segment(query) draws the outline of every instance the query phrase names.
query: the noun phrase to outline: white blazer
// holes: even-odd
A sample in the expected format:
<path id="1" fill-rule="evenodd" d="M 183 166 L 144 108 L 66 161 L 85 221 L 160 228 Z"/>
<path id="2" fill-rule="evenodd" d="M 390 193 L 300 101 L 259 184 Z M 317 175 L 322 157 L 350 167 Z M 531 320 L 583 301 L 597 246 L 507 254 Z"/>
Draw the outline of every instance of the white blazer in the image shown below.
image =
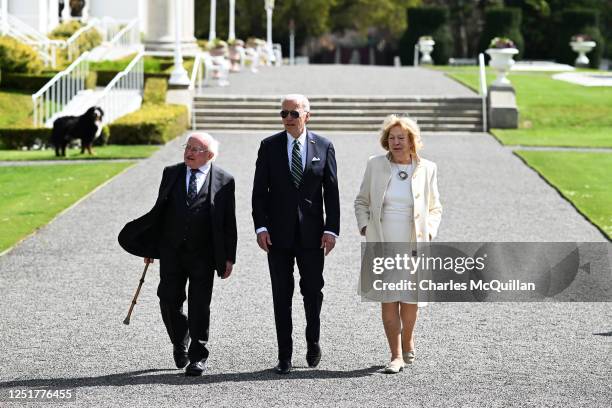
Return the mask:
<path id="1" fill-rule="evenodd" d="M 359 231 L 366 227 L 366 241 L 371 242 L 385 242 L 382 227 L 382 213 L 383 201 L 392 176 L 391 165 L 388 154 L 369 157 L 361 187 L 354 203 L 355 213 Z M 414 232 L 417 242 L 427 242 L 436 237 L 441 219 L 442 209 L 437 184 L 437 165 L 431 161 L 420 158 L 415 161 L 416 165 L 411 181 L 414 204 Z"/>

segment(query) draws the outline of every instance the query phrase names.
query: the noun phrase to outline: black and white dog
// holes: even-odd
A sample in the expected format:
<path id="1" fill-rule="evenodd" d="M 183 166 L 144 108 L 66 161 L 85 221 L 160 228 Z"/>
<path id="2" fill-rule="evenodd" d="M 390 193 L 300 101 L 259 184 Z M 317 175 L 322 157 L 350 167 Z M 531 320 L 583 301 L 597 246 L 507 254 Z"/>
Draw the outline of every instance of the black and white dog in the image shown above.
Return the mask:
<path id="1" fill-rule="evenodd" d="M 70 141 L 78 138 L 81 142 L 81 155 L 87 150 L 90 155 L 92 155 L 92 145 L 95 139 L 100 136 L 102 129 L 102 120 L 104 113 L 100 107 L 95 106 L 90 108 L 81 116 L 66 116 L 56 119 L 53 124 L 53 128 L 50 141 L 55 148 L 55 152 L 56 156 L 66 156 L 66 148 Z"/>

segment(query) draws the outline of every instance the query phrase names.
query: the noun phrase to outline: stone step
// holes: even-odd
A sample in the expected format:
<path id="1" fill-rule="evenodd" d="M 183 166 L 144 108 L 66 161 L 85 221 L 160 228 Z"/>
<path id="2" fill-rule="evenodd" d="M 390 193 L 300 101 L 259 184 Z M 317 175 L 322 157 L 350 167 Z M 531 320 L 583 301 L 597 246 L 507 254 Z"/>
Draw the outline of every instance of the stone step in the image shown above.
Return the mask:
<path id="1" fill-rule="evenodd" d="M 395 110 L 418 109 L 481 109 L 482 102 L 479 100 L 475 102 L 455 102 L 439 101 L 417 102 L 412 103 L 394 102 L 367 103 L 355 102 L 342 102 L 330 103 L 326 102 L 316 103 L 311 103 L 311 110 L 312 112 L 330 109 L 334 110 L 345 109 L 385 109 L 391 112 Z M 280 110 L 280 104 L 278 102 L 265 102 L 261 101 L 257 102 L 233 101 L 202 101 L 194 100 L 194 108 L 201 108 L 228 109 L 265 109 Z"/>
<path id="2" fill-rule="evenodd" d="M 333 102 L 377 103 L 402 102 L 400 103 L 433 102 L 446 101 L 450 103 L 473 103 L 480 102 L 481 98 L 477 96 L 471 97 L 449 97 L 427 96 L 366 96 L 338 95 L 340 96 L 309 96 L 309 100 L 311 104 L 320 102 L 335 103 Z M 196 95 L 193 100 L 200 101 L 212 101 L 255 102 L 267 102 L 279 104 L 281 96 L 269 95 Z"/>
<path id="3" fill-rule="evenodd" d="M 281 125 L 281 119 L 273 116 L 271 117 L 211 117 L 204 115 L 196 115 L 196 120 L 212 123 L 231 123 L 239 125 L 251 123 L 264 124 L 272 124 Z M 381 125 L 384 117 L 369 117 L 313 117 L 309 122 L 310 125 L 321 124 L 352 124 L 359 125 L 364 124 Z M 454 117 L 438 116 L 436 117 L 413 117 L 419 125 L 427 123 L 470 123 L 477 124 L 481 123 L 481 117 Z"/>
<path id="4" fill-rule="evenodd" d="M 423 109 L 423 110 L 408 109 L 410 110 L 402 110 L 401 113 L 413 118 L 442 115 L 449 117 L 481 117 L 481 110 L 472 109 L 468 110 Z M 312 118 L 325 117 L 351 117 L 374 116 L 383 118 L 389 114 L 388 109 L 357 109 L 345 110 L 318 110 L 313 112 Z M 247 113 L 243 110 L 208 108 L 196 108 L 192 111 L 198 116 L 217 117 L 224 117 L 229 116 L 236 117 L 247 116 Z M 263 109 L 248 109 L 248 117 L 272 117 L 279 118 L 279 110 Z"/>
<path id="5" fill-rule="evenodd" d="M 259 124 L 249 123 L 237 125 L 230 123 L 204 123 L 201 121 L 196 121 L 196 129 L 207 130 L 221 130 L 236 131 L 247 130 L 277 132 L 283 129 L 277 124 Z M 482 125 L 468 124 L 419 124 L 420 129 L 425 132 L 478 132 L 482 131 Z M 366 132 L 378 132 L 380 129 L 380 124 L 376 125 L 371 125 L 329 124 L 309 125 L 309 129 L 322 132 L 327 131 L 343 131 Z"/>

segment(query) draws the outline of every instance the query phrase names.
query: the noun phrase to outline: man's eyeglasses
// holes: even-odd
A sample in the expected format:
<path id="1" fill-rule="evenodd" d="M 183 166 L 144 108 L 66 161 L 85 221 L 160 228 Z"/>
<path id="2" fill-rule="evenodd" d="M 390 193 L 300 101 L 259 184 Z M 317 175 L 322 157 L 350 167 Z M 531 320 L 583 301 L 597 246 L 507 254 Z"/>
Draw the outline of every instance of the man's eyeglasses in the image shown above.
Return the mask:
<path id="1" fill-rule="evenodd" d="M 280 112 L 280 116 L 283 118 L 287 118 L 290 114 L 292 118 L 297 119 L 300 117 L 300 112 L 295 110 L 289 111 L 285 110 L 281 110 Z"/>
<path id="2" fill-rule="evenodd" d="M 180 146 L 185 150 L 188 151 L 195 153 L 203 153 L 207 151 L 207 149 L 205 149 L 187 144 L 184 144 Z"/>

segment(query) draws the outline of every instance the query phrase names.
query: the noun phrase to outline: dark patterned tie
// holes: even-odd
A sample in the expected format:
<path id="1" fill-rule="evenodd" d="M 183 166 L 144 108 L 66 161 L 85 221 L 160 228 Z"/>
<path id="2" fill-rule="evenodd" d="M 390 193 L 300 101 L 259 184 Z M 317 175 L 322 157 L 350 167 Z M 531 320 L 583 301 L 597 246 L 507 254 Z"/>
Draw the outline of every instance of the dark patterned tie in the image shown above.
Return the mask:
<path id="1" fill-rule="evenodd" d="M 300 151 L 300 145 L 298 140 L 294 140 L 293 145 L 292 151 L 291 170 L 292 178 L 295 185 L 298 189 L 301 183 L 303 174 L 302 163 L 302 157 Z"/>
<path id="2" fill-rule="evenodd" d="M 197 181 L 196 176 L 199 171 L 198 169 L 191 169 L 191 174 L 189 180 L 189 185 L 187 193 L 186 202 L 187 206 L 191 206 L 196 198 L 197 194 Z"/>

